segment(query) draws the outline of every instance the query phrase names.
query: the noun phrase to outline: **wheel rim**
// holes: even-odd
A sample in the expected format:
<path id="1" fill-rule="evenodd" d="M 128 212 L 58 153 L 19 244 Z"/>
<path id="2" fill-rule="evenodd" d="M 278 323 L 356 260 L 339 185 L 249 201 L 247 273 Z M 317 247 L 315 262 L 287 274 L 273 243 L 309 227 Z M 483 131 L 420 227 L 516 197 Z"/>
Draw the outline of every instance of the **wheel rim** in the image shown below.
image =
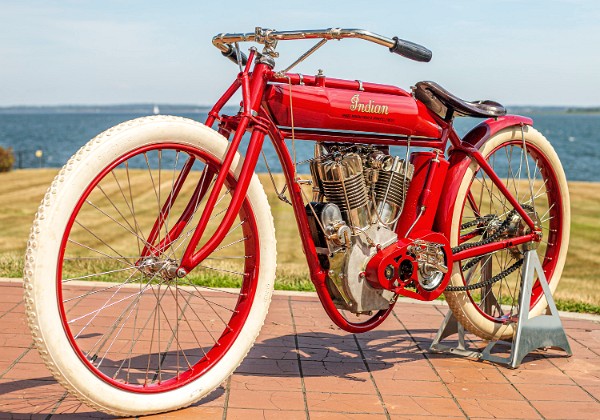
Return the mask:
<path id="1" fill-rule="evenodd" d="M 520 203 L 532 206 L 529 210 L 531 216 L 537 217 L 541 225 L 543 237 L 537 248 L 546 279 L 550 282 L 555 271 L 562 244 L 561 237 L 561 230 L 563 215 L 561 193 L 557 176 L 545 154 L 535 145 L 528 141 L 525 154 L 522 140 L 514 140 L 497 145 L 485 158 Z M 471 260 L 462 261 L 460 265 L 464 285 L 474 284 L 493 279 L 513 267 L 514 271 L 490 285 L 466 292 L 474 307 L 486 318 L 492 321 L 502 323 L 515 318 L 519 312 L 519 293 L 522 270 L 518 262 L 522 257 L 523 248 L 516 247 L 486 255 L 478 262 Z M 487 223 L 483 231 L 471 228 L 461 229 L 458 242 L 462 244 L 480 241 L 494 232 L 492 226 L 497 225 L 508 216 L 513 208 L 482 170 L 478 169 L 474 175 L 464 200 L 461 218 L 461 225 L 488 215 L 496 216 L 495 222 Z M 532 292 L 530 308 L 534 307 L 543 295 L 543 289 L 536 277 Z M 510 226 L 523 226 L 522 222 Z M 474 265 L 469 268 L 469 261 L 473 261 Z"/>
<path id="2" fill-rule="evenodd" d="M 63 235 L 57 270 L 57 296 L 64 330 L 75 352 L 91 372 L 110 385 L 138 393 L 163 392 L 181 387 L 202 376 L 217 364 L 233 346 L 249 315 L 258 282 L 259 248 L 256 221 L 249 202 L 245 201 L 237 219 L 221 245 L 193 271 L 183 278 L 172 276 L 167 269 L 177 266 L 201 214 L 205 200 L 195 200 L 190 220 L 183 220 L 184 231 L 170 246 L 148 258 L 139 258 L 145 246 L 153 251 L 183 213 L 197 184 L 211 186 L 220 164 L 212 155 L 186 145 L 162 143 L 144 146 L 121 157 L 105 168 L 90 184 L 77 203 Z M 235 178 L 229 175 L 204 237 L 208 238 L 223 216 L 235 186 Z M 146 241 L 159 212 L 168 200 L 170 209 L 156 240 L 150 245 Z M 191 170 L 184 182 L 178 183 L 178 176 L 191 161 Z M 176 198 L 169 195 L 178 185 L 182 188 Z M 214 284 L 225 284 L 226 289 L 218 289 Z"/>

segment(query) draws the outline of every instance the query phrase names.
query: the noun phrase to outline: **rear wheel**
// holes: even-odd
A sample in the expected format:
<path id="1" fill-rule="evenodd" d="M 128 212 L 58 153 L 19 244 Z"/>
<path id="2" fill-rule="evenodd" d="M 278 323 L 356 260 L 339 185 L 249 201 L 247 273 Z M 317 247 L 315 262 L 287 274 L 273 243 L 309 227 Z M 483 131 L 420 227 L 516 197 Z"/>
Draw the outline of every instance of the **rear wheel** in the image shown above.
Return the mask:
<path id="1" fill-rule="evenodd" d="M 565 262 L 569 239 L 570 213 L 569 197 L 566 179 L 558 157 L 549 142 L 537 131 L 530 126 L 505 129 L 494 136 L 482 147 L 481 153 L 518 201 L 542 230 L 543 236 L 541 242 L 530 244 L 537 252 L 552 293 L 557 287 Z M 447 301 L 456 318 L 471 332 L 485 339 L 512 339 L 519 310 L 519 296 L 521 284 L 523 254 L 528 246 L 517 246 L 454 264 L 450 287 L 472 286 L 470 290 L 445 292 Z M 456 201 L 452 222 L 451 246 L 455 247 L 483 241 L 501 240 L 525 234 L 528 229 L 520 217 L 487 175 L 473 162 L 464 173 Z M 530 304 L 531 315 L 543 313 L 547 305 L 542 288 L 536 278 Z"/>
<path id="2" fill-rule="evenodd" d="M 104 412 L 121 415 L 138 415 L 170 410 L 189 405 L 215 389 L 239 364 L 252 345 L 264 321 L 272 292 L 275 267 L 275 243 L 273 223 L 266 197 L 258 179 L 254 177 L 237 218 L 224 240 L 210 256 L 183 278 L 178 277 L 176 270 L 204 207 L 203 191 L 211 189 L 227 146 L 225 139 L 201 124 L 180 118 L 162 116 L 130 121 L 106 132 L 90 142 L 63 168 L 49 190 L 37 214 L 28 246 L 25 277 L 28 316 L 35 340 L 44 360 L 59 382 L 84 402 Z M 234 162 L 204 237 L 210 237 L 228 207 L 242 162 L 238 155 Z M 178 224 L 181 232 L 163 245 L 169 233 Z"/>

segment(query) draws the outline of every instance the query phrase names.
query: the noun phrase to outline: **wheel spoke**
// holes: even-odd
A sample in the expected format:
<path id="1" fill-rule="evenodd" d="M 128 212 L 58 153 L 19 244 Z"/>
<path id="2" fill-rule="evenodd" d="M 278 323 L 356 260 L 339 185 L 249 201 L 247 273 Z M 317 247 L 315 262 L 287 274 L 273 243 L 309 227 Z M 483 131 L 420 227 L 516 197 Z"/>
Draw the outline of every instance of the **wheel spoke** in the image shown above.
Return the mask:
<path id="1" fill-rule="evenodd" d="M 518 316 L 522 269 L 519 263 L 527 249 L 536 248 L 546 272 L 551 273 L 557 263 L 557 255 L 560 250 L 557 246 L 562 218 L 562 211 L 558 202 L 561 196 L 557 189 L 558 183 L 556 175 L 544 153 L 537 145 L 527 142 L 525 134 L 510 141 L 498 144 L 488 152 L 486 160 L 535 223 L 545 234 L 537 242 L 507 248 L 488 254 L 477 262 L 475 258 L 470 265 L 467 260 L 463 261 L 462 284 L 472 286 L 465 291 L 469 301 L 484 319 L 500 323 Z M 529 228 L 504 196 L 480 167 L 472 176 L 471 184 L 462 198 L 464 208 L 460 224 L 466 224 L 464 229 L 460 229 L 457 244 L 479 244 L 521 236 L 530 232 Z M 536 289 L 532 298 L 532 306 L 538 301 L 541 292 Z M 468 316 L 474 317 L 474 324 L 483 323 L 470 311 Z"/>
<path id="2" fill-rule="evenodd" d="M 197 266 L 191 277 L 177 278 L 172 274 L 180 263 L 178 257 L 189 243 L 207 195 L 194 192 L 213 189 L 221 160 L 186 146 L 168 148 L 150 145 L 106 170 L 80 201 L 78 213 L 73 215 L 70 229 L 65 236 L 65 251 L 61 262 L 63 275 L 58 285 L 63 288 L 61 302 L 65 315 L 64 326 L 74 347 L 78 348 L 89 368 L 105 381 L 113 381 L 131 392 L 157 392 L 182 386 L 179 378 L 200 377 L 231 348 L 248 316 L 256 288 L 258 236 L 251 205 L 245 201 L 238 217 L 214 252 Z M 207 232 L 215 231 L 231 201 L 236 181 L 229 175 L 218 198 Z M 219 281 L 234 281 L 238 288 L 220 289 Z M 90 288 L 85 287 L 85 281 L 104 280 L 105 286 L 94 282 Z M 181 233 L 167 241 L 173 230 Z M 164 250 L 158 247 L 164 241 Z"/>

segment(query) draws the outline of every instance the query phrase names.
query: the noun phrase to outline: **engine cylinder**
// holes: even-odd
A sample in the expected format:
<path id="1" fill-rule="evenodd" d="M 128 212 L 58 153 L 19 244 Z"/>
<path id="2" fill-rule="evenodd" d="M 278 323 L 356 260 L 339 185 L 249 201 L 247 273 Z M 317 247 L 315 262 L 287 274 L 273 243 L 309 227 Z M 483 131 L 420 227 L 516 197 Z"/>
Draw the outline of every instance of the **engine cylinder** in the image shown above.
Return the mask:
<path id="1" fill-rule="evenodd" d="M 379 220 L 385 224 L 392 223 L 402 209 L 409 183 L 412 178 L 413 170 L 412 165 L 406 163 L 402 160 L 396 157 L 389 170 L 380 170 L 377 181 L 374 187 L 375 197 Z"/>
<path id="2" fill-rule="evenodd" d="M 314 169 L 318 173 L 323 192 L 328 201 L 337 205 L 348 222 L 352 227 L 365 228 L 371 224 L 371 220 L 368 202 L 368 196 L 363 171 L 362 159 L 357 153 L 348 153 L 342 157 L 334 160 L 330 160 L 316 164 Z"/>
<path id="3" fill-rule="evenodd" d="M 364 206 L 367 202 L 367 195 L 365 191 L 365 183 L 362 174 L 357 174 L 342 180 L 329 180 L 331 181 L 323 180 L 323 185 L 324 193 L 330 202 L 332 202 L 339 206 L 342 211 L 347 211 Z"/>

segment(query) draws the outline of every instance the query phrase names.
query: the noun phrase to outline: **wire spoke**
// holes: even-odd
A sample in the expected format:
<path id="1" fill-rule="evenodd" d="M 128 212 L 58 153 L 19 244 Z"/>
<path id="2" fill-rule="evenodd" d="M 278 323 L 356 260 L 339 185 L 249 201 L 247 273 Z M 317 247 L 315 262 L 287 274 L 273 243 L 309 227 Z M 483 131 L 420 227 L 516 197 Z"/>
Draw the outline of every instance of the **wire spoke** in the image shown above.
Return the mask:
<path id="1" fill-rule="evenodd" d="M 195 288 L 202 300 L 209 304 L 209 306 L 213 311 L 221 320 L 223 323 L 227 324 L 214 309 L 212 305 L 214 305 L 218 307 L 220 307 L 230 312 L 235 313 L 236 311 L 226 307 L 213 301 L 208 300 L 197 288 L 192 282 L 191 285 Z M 187 290 L 183 289 L 181 290 L 186 293 L 192 294 L 193 293 Z"/>
<path id="2" fill-rule="evenodd" d="M 125 257 L 117 251 L 110 245 L 105 241 L 100 238 L 99 236 L 94 233 L 88 228 L 83 225 L 77 220 L 74 222 L 81 227 L 89 233 L 95 238 L 103 244 L 117 255 L 124 261 Z"/>
<path id="3" fill-rule="evenodd" d="M 95 204 L 88 200 L 85 202 L 113 221 L 119 226 L 136 237 L 138 239 L 138 243 L 141 242 L 148 247 L 154 249 L 152 250 L 156 250 L 153 245 L 149 244 L 145 239 L 141 237 L 135 232 L 129 228 L 125 226 L 111 216 L 95 205 Z"/>
<path id="4" fill-rule="evenodd" d="M 197 378 L 221 359 L 235 341 L 251 310 L 257 264 L 254 238 L 256 228 L 244 214 L 253 215 L 245 201 L 239 215 L 215 250 L 196 267 L 197 278 L 189 274 L 183 278 L 175 277 L 174 270 L 182 263 L 178 257 L 189 243 L 205 206 L 207 194 L 213 191 L 219 168 L 213 165 L 213 156 L 204 157 L 200 148 L 196 154 L 187 144 L 163 146 L 151 144 L 103 171 L 79 200 L 61 261 L 63 276 L 59 284 L 63 291 L 59 302 L 66 315 L 63 322 L 75 349 L 83 355 L 89 368 L 100 378 L 111 378 L 128 390 L 137 391 L 155 389 L 161 393 L 164 386 L 181 387 L 180 378 Z M 217 228 L 230 203 L 236 181 L 228 176 L 225 186 L 218 192 L 214 211 L 209 220 L 207 234 Z M 231 283 L 239 287 L 218 288 Z"/>
<path id="5" fill-rule="evenodd" d="M 557 240 L 561 211 L 556 192 L 551 190 L 561 186 L 553 179 L 553 171 L 537 146 L 533 147 L 524 134 L 512 140 L 496 146 L 485 158 L 521 206 L 530 206 L 524 209 L 544 233 L 543 237 L 536 240 L 537 250 L 543 262 L 544 269 L 551 267 L 556 257 L 555 247 Z M 492 252 L 477 260 L 472 258 L 473 264 L 462 271 L 464 285 L 477 287 L 465 290 L 479 311 L 497 322 L 502 323 L 519 313 L 519 304 L 522 268 L 519 264 L 523 257 L 527 245 L 518 245 Z M 468 224 L 459 230 L 459 247 L 463 244 L 484 244 L 489 237 L 494 241 L 509 239 L 528 233 L 530 229 L 517 214 L 508 200 L 480 167 L 472 176 L 471 183 L 464 197 L 463 212 L 460 224 Z M 480 208 L 480 214 L 475 214 L 474 207 Z M 494 219 L 485 219 L 487 212 Z M 498 234 L 500 228 L 505 229 L 504 233 Z M 461 263 L 461 267 L 465 267 L 468 261 Z"/>
<path id="6" fill-rule="evenodd" d="M 83 298 L 103 291 L 110 290 L 115 287 L 116 287 L 121 284 L 126 284 L 130 281 L 129 280 L 123 283 L 117 283 L 107 287 L 103 289 L 95 290 L 91 292 L 75 297 L 63 300 L 63 303 L 65 303 L 73 300 L 79 298 Z M 62 280 L 63 283 L 73 280 L 87 278 L 95 275 L 85 275 L 87 276 L 82 276 L 77 278 L 73 278 L 65 280 Z M 127 269 L 108 271 L 110 272 L 101 273 L 104 274 L 117 272 L 121 272 L 134 269 L 135 268 L 125 268 Z"/>
<path id="7" fill-rule="evenodd" d="M 201 264 L 200 263 L 197 267 L 210 270 L 222 272 L 232 274 L 243 276 L 246 276 L 247 274 L 248 273 L 237 272 L 239 271 L 230 270 L 219 268 L 208 266 Z"/>

